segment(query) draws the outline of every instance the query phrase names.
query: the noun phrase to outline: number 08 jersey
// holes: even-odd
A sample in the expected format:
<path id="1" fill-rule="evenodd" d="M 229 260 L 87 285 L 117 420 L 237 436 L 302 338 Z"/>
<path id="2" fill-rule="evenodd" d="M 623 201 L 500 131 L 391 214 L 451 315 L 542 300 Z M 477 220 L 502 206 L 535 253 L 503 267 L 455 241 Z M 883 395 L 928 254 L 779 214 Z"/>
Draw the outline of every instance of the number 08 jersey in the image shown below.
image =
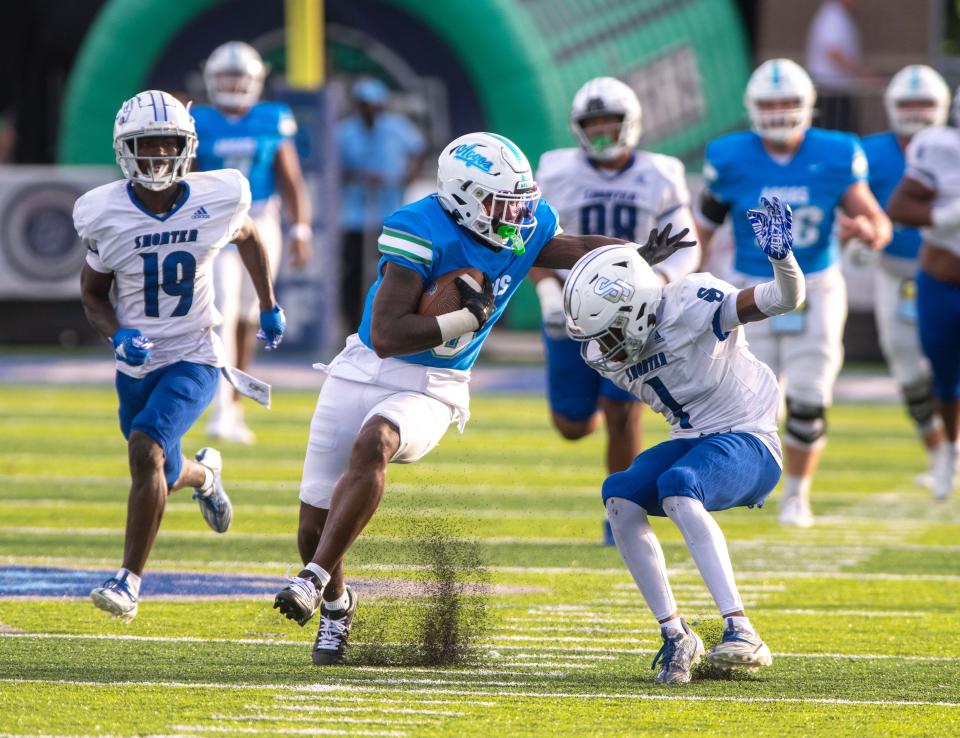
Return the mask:
<path id="1" fill-rule="evenodd" d="M 739 289 L 706 273 L 696 273 L 666 286 L 657 313 L 657 327 L 638 361 L 616 372 L 600 372 L 619 386 L 639 398 L 668 420 L 673 438 L 688 438 L 726 432 L 748 432 L 757 436 L 780 463 L 782 458 L 777 432 L 777 417 L 780 401 L 779 387 L 773 371 L 750 353 L 744 333 L 738 328 L 726 333 L 721 328 L 721 308 L 725 300 L 736 300 Z"/>
<path id="2" fill-rule="evenodd" d="M 95 271 L 115 275 L 111 298 L 121 326 L 137 328 L 155 344 L 148 364 L 137 368 L 118 361 L 117 370 L 137 378 L 178 360 L 222 366 L 221 347 L 212 329 L 221 319 L 214 305 L 212 268 L 215 255 L 239 231 L 250 208 L 250 187 L 245 177 L 235 169 L 191 173 L 181 180 L 182 192 L 174 207 L 163 216 L 148 212 L 136 198 L 131 183 L 124 179 L 90 190 L 76 201 L 73 214 L 76 231 L 87 246 L 86 263 Z"/>

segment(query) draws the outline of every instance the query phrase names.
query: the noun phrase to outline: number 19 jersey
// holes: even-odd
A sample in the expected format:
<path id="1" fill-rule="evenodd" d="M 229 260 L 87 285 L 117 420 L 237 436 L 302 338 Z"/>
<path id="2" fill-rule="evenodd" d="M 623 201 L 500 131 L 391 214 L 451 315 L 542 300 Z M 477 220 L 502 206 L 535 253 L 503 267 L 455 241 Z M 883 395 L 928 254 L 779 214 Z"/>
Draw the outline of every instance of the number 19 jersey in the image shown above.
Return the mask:
<path id="1" fill-rule="evenodd" d="M 90 190 L 76 201 L 73 214 L 76 231 L 87 246 L 86 263 L 97 272 L 114 275 L 112 298 L 120 326 L 137 328 L 156 345 L 147 364 L 137 368 L 118 361 L 117 369 L 128 375 L 139 377 L 178 360 L 222 366 L 219 343 L 211 329 L 221 321 L 214 304 L 212 269 L 214 256 L 239 231 L 250 208 L 250 189 L 246 178 L 235 169 L 190 173 L 181 180 L 182 194 L 169 212 L 159 216 L 146 210 L 136 197 L 131 183 L 124 179 Z"/>
<path id="2" fill-rule="evenodd" d="M 742 329 L 724 332 L 720 324 L 724 300 L 736 300 L 739 289 L 706 273 L 697 273 L 667 285 L 657 312 L 657 327 L 638 361 L 618 371 L 601 373 L 663 415 L 670 424 L 672 438 L 690 438 L 725 432 L 748 432 L 757 436 L 780 463 L 782 458 L 777 432 L 777 415 L 780 403 L 779 387 L 773 372 L 750 352 Z"/>

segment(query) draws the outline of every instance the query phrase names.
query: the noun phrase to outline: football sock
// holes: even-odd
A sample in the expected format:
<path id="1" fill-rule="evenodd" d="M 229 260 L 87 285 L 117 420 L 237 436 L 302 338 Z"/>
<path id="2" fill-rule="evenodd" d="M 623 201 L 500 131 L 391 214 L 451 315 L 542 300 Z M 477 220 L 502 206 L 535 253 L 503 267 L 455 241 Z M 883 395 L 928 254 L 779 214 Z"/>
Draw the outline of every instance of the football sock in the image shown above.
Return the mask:
<path id="1" fill-rule="evenodd" d="M 201 464 L 204 474 L 204 481 L 201 487 L 199 488 L 202 493 L 207 493 L 213 490 L 214 476 L 213 471 L 208 467 Z"/>
<path id="2" fill-rule="evenodd" d="M 325 597 L 323 600 L 323 604 L 328 611 L 346 610 L 349 605 L 349 597 L 345 588 L 344 591 L 340 597 L 329 601 Z"/>
<path id="3" fill-rule="evenodd" d="M 618 550 L 648 606 L 658 621 L 667 618 L 676 611 L 676 603 L 668 581 L 663 551 L 648 520 L 645 510 L 638 505 L 625 499 L 616 497 L 606 500 L 607 513 Z"/>
<path id="4" fill-rule="evenodd" d="M 298 574 L 299 577 L 312 579 L 318 591 L 322 591 L 331 578 L 331 575 L 318 565 L 312 562 L 305 565 L 304 569 Z"/>
<path id="5" fill-rule="evenodd" d="M 676 616 L 660 624 L 661 633 L 663 637 L 668 637 L 682 634 L 685 632 L 683 628 L 681 618 Z"/>
<path id="6" fill-rule="evenodd" d="M 724 535 L 716 522 L 699 500 L 683 496 L 670 496 L 662 500 L 663 509 L 680 531 L 693 558 L 720 612 L 734 612 L 742 609 L 742 601 L 737 590 L 731 562 Z"/>
<path id="7" fill-rule="evenodd" d="M 746 630 L 754 633 L 755 631 L 748 617 L 742 616 L 728 616 L 724 618 L 726 627 L 733 626 L 741 630 Z"/>
<path id="8" fill-rule="evenodd" d="M 812 481 L 812 477 L 808 476 L 803 477 L 790 475 L 784 475 L 784 486 L 783 499 L 787 499 L 793 497 L 797 497 L 806 502 L 809 502 L 809 498 Z"/>
<path id="9" fill-rule="evenodd" d="M 117 579 L 122 580 L 126 577 L 126 582 L 129 588 L 135 597 L 139 597 L 139 592 L 141 584 L 141 577 L 124 568 L 120 568 L 115 576 Z"/>

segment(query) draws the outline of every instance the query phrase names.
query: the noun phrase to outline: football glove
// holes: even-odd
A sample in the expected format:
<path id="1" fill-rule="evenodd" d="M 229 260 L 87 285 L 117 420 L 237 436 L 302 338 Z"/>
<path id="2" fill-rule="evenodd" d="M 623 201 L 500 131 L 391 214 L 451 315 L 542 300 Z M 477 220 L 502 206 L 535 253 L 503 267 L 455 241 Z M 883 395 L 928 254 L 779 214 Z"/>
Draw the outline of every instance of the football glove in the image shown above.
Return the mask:
<path id="1" fill-rule="evenodd" d="M 645 244 L 639 246 L 637 250 L 640 256 L 651 266 L 659 263 L 668 258 L 681 248 L 687 248 L 697 245 L 695 240 L 686 241 L 682 240 L 689 233 L 689 228 L 685 228 L 676 234 L 670 237 L 672 224 L 668 223 L 666 227 L 661 231 L 656 228 L 652 229 Z"/>
<path id="2" fill-rule="evenodd" d="M 261 312 L 259 321 L 260 325 L 260 329 L 257 334 L 258 339 L 266 342 L 265 351 L 271 351 L 277 349 L 282 340 L 283 335 L 286 323 L 284 310 L 278 305 L 276 305 L 270 310 Z"/>
<path id="3" fill-rule="evenodd" d="M 120 328 L 113 336 L 111 340 L 115 351 L 115 355 L 117 359 L 131 366 L 141 366 L 148 361 L 153 344 L 138 328 Z"/>
<path id="4" fill-rule="evenodd" d="M 495 307 L 493 291 L 493 281 L 485 275 L 484 284 L 482 291 L 477 291 L 466 282 L 462 277 L 458 277 L 454 280 L 460 295 L 462 304 L 478 321 L 477 331 L 483 327 L 493 312 Z"/>
<path id="5" fill-rule="evenodd" d="M 789 205 L 781 202 L 776 196 L 770 200 L 761 196 L 760 203 L 763 210 L 753 209 L 747 210 L 747 215 L 755 234 L 759 246 L 769 258 L 777 261 L 782 260 L 792 251 L 793 244 L 792 223 L 792 211 Z"/>

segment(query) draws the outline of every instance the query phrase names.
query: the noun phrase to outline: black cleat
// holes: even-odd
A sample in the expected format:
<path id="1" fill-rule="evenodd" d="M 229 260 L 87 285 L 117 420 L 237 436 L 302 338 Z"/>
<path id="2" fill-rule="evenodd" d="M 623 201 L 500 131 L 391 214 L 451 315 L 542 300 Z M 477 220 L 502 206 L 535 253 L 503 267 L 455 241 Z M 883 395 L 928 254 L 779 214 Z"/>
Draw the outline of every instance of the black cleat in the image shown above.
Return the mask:
<path id="1" fill-rule="evenodd" d="M 312 579 L 295 576 L 290 578 L 288 584 L 276 595 L 273 607 L 277 609 L 289 619 L 296 620 L 302 627 L 313 617 L 321 600 L 321 594 L 317 589 Z"/>
<path id="2" fill-rule="evenodd" d="M 343 663 L 347 647 L 347 642 L 357 604 L 357 598 L 350 587 L 346 586 L 349 604 L 345 610 L 327 610 L 326 605 L 321 603 L 321 619 L 317 637 L 312 654 L 313 664 L 317 666 L 335 665 Z"/>

